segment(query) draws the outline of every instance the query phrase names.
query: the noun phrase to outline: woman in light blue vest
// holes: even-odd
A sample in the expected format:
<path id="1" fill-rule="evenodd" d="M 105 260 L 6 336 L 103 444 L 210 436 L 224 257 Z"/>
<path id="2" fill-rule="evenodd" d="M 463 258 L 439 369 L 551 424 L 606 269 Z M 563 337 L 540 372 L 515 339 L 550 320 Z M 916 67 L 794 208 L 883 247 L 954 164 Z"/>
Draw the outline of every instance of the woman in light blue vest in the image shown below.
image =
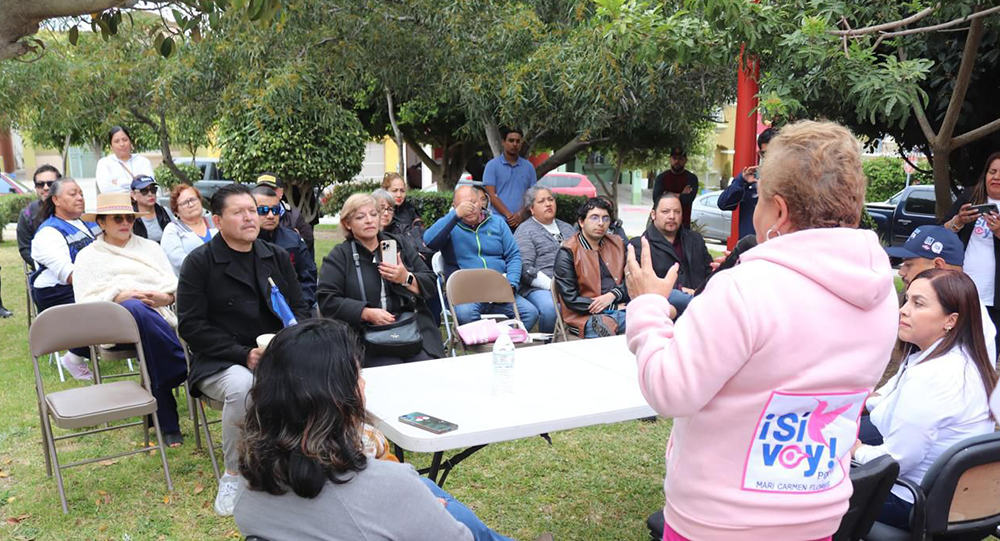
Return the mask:
<path id="1" fill-rule="evenodd" d="M 41 211 L 41 223 L 32 242 L 31 254 L 37 269 L 31 277 L 32 297 L 40 313 L 49 307 L 75 303 L 72 285 L 74 265 L 78 252 L 95 240 L 100 229 L 96 223 L 80 220 L 84 210 L 84 197 L 80 186 L 71 178 L 62 178 L 54 182 L 50 188 L 50 196 L 43 205 Z M 88 348 L 74 348 L 63 357 L 63 364 L 76 379 L 86 380 L 92 378 L 85 359 L 89 354 Z"/>

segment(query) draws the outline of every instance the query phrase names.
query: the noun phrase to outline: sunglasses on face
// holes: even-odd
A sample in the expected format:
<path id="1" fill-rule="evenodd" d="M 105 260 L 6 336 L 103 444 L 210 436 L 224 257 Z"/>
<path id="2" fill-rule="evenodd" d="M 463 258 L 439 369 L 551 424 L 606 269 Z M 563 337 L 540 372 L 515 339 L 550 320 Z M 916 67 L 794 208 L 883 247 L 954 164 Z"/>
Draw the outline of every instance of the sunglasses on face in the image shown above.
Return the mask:
<path id="1" fill-rule="evenodd" d="M 107 218 L 113 220 L 116 224 L 120 225 L 126 222 L 130 224 L 133 224 L 135 220 L 135 215 L 112 215 Z"/>
<path id="2" fill-rule="evenodd" d="M 54 182 L 55 181 L 37 181 L 33 183 L 36 188 L 50 188 Z"/>
<path id="3" fill-rule="evenodd" d="M 279 204 L 272 206 L 258 206 L 257 211 L 258 215 L 262 216 L 266 216 L 270 213 L 276 216 L 280 216 L 283 212 L 283 207 Z"/>
<path id="4" fill-rule="evenodd" d="M 151 194 L 155 195 L 158 191 L 158 188 L 155 184 L 150 186 L 137 190 L 142 196 L 147 196 Z"/>

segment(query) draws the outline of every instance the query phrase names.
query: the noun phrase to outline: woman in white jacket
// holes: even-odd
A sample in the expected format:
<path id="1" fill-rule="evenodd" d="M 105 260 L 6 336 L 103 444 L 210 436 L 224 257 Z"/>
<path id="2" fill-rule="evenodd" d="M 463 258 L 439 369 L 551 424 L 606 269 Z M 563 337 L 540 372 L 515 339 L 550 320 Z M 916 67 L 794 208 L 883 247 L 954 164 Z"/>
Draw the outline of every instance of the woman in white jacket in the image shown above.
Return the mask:
<path id="1" fill-rule="evenodd" d="M 968 438 L 993 432 L 995 427 L 988 405 L 988 398 L 996 386 L 997 375 L 985 345 L 977 289 L 971 278 L 959 271 L 932 269 L 920 273 L 908 286 L 906 302 L 900 311 L 898 348 L 902 350 L 905 358 L 896 374 L 865 402 L 871 412 L 870 421 L 877 433 L 869 429 L 854 446 L 854 458 L 863 464 L 887 453 L 900 464 L 900 477 L 919 485 L 930 466 L 948 448 Z M 895 486 L 885 504 L 878 521 L 909 530 L 909 518 L 913 503 L 913 495 L 902 486 Z"/>
<path id="2" fill-rule="evenodd" d="M 156 415 L 166 444 L 173 448 L 184 442 L 180 430 L 176 402 L 171 390 L 183 383 L 187 374 L 185 358 L 175 331 L 178 319 L 170 307 L 175 301 L 177 279 L 160 246 L 156 243 L 133 234 L 132 229 L 136 216 L 128 193 L 98 194 L 96 213 L 83 216 L 86 221 L 96 221 L 104 233 L 78 254 L 74 270 L 73 289 L 77 302 L 109 301 L 119 303 L 131 313 L 137 325 L 152 386 L 151 390 L 158 403 Z"/>
<path id="3" fill-rule="evenodd" d="M 184 184 L 176 185 L 171 191 L 170 200 L 170 206 L 176 219 L 165 227 L 163 233 L 160 244 L 172 267 L 175 275 L 179 276 L 181 265 L 188 254 L 196 248 L 208 242 L 217 232 L 212 223 L 205 215 L 200 192 L 195 187 Z"/>
<path id="4" fill-rule="evenodd" d="M 139 176 L 155 177 L 151 162 L 144 156 L 133 153 L 132 139 L 128 130 L 121 126 L 115 126 L 109 131 L 108 142 L 112 152 L 98 161 L 95 174 L 99 193 L 131 193 L 131 182 Z"/>

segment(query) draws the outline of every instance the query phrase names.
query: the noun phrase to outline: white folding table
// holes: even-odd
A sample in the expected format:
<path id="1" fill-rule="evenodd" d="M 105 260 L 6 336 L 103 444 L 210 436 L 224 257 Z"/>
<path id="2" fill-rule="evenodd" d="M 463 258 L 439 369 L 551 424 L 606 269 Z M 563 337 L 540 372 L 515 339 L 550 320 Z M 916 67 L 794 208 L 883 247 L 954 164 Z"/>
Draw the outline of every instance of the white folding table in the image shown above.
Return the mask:
<path id="1" fill-rule="evenodd" d="M 490 443 L 520 439 L 562 430 L 632 420 L 655 415 L 642 396 L 638 386 L 635 358 L 628 350 L 623 336 L 550 344 L 516 350 L 513 393 L 494 395 L 492 387 L 492 354 L 488 353 L 367 369 L 363 373 L 366 380 L 366 408 L 378 428 L 394 443 L 402 461 L 402 450 L 434 453 L 431 466 L 422 472 L 442 486 L 450 470 L 462 460 Z M 439 435 L 402 423 L 397 419 L 402 415 L 417 411 L 457 424 L 458 430 Z M 443 462 L 444 451 L 460 450 L 457 454 Z"/>

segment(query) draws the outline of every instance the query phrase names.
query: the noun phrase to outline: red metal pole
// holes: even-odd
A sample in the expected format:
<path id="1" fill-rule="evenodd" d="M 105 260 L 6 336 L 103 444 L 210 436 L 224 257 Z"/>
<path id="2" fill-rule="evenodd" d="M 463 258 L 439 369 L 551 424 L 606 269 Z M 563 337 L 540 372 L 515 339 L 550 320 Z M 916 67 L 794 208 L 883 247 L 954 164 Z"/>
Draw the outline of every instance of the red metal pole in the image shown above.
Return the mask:
<path id="1" fill-rule="evenodd" d="M 734 141 L 735 151 L 733 163 L 733 173 L 734 177 L 746 167 L 756 165 L 757 160 L 756 143 L 757 120 L 758 116 L 756 109 L 758 104 L 757 95 L 758 91 L 759 65 L 757 58 L 753 56 L 745 60 L 745 45 L 741 47 L 738 71 L 738 89 Z M 727 249 L 732 250 L 739 238 L 739 207 L 732 214 L 731 233 L 727 241 Z"/>

